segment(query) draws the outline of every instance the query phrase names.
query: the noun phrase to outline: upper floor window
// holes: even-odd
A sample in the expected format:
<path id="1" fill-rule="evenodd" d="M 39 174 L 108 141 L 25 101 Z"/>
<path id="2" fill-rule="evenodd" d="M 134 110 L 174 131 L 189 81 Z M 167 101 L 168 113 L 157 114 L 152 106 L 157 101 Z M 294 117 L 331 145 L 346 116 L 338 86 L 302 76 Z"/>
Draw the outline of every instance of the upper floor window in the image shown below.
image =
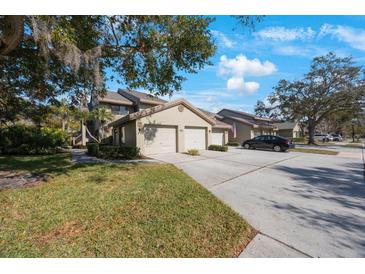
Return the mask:
<path id="1" fill-rule="evenodd" d="M 118 115 L 125 115 L 129 114 L 129 108 L 127 106 L 119 105 L 110 105 L 110 108 L 113 114 Z"/>

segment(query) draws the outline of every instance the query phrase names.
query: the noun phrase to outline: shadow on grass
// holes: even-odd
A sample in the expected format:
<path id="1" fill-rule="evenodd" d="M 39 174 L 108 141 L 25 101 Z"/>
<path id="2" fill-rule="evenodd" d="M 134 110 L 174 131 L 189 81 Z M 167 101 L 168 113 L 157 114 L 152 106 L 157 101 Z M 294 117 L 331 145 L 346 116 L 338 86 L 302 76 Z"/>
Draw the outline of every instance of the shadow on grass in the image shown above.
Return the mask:
<path id="1" fill-rule="evenodd" d="M 65 174 L 67 171 L 67 169 L 72 167 L 71 159 L 69 153 L 60 153 L 62 154 L 35 156 L 0 156 L 0 170 L 23 171 L 27 171 L 36 174 L 44 173 L 55 174 Z"/>

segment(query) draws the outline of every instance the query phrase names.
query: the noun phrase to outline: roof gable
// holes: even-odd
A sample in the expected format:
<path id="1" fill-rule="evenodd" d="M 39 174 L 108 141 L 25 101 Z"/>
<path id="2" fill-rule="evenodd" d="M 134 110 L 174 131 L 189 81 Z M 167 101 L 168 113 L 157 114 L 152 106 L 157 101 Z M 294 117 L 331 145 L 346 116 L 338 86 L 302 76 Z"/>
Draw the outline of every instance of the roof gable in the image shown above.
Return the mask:
<path id="1" fill-rule="evenodd" d="M 179 105 L 183 105 L 191 111 L 205 120 L 209 123 L 213 125 L 216 123 L 215 120 L 204 113 L 184 99 L 180 99 L 160 105 L 129 114 L 111 123 L 110 122 L 110 126 L 115 126 L 126 123 L 130 121 L 145 117 L 156 113 Z"/>
<path id="2" fill-rule="evenodd" d="M 283 122 L 279 123 L 274 123 L 275 127 L 276 125 L 279 130 L 291 129 L 291 130 L 295 128 L 296 127 L 298 123 L 296 122 Z"/>
<path id="3" fill-rule="evenodd" d="M 117 92 L 107 91 L 105 95 L 103 97 L 99 96 L 98 99 L 99 102 L 103 103 L 107 103 L 125 105 L 133 105 L 133 102 L 130 100 L 124 97 L 118 93 Z"/>
<path id="4" fill-rule="evenodd" d="M 270 121 L 271 123 L 271 119 L 270 118 L 260 117 L 257 116 L 246 112 L 239 111 L 228 109 L 223 109 L 218 112 L 218 115 L 227 116 L 232 116 L 228 114 L 231 114 L 239 118 L 243 118 L 243 119 L 247 120 L 254 119 L 252 120 Z M 222 114 L 227 113 L 224 115 Z"/>
<path id="5" fill-rule="evenodd" d="M 126 97 L 126 98 L 135 102 L 136 103 L 143 103 L 147 104 L 158 105 L 166 103 L 167 101 L 164 100 L 150 94 L 136 91 L 132 90 L 122 89 L 118 89 L 118 93 L 122 96 Z"/>

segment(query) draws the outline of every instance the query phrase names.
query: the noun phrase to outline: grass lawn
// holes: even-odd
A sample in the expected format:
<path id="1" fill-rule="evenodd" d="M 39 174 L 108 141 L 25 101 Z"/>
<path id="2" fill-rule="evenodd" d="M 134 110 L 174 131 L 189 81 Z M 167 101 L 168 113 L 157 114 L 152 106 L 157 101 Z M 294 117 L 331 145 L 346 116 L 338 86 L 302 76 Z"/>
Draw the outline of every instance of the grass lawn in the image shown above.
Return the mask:
<path id="1" fill-rule="evenodd" d="M 293 149 L 289 149 L 289 151 L 294 152 L 311 153 L 317 154 L 332 155 L 337 155 L 338 153 L 337 151 L 333 151 L 320 149 L 315 149 L 299 148 L 295 148 Z"/>
<path id="2" fill-rule="evenodd" d="M 363 144 L 361 143 L 347 143 L 349 144 L 345 144 L 344 147 L 361 148 L 362 148 Z"/>
<path id="3" fill-rule="evenodd" d="M 30 188 L 7 190 L 0 191 L 0 257 L 235 257 L 255 234 L 254 230 L 234 212 L 191 178 L 172 165 L 144 164 L 99 164 L 74 166 L 70 162 L 68 153 L 55 156 L 17 157 L 0 157 L 0 170 L 26 170 L 37 173 L 45 171 L 54 177 L 52 181 Z"/>

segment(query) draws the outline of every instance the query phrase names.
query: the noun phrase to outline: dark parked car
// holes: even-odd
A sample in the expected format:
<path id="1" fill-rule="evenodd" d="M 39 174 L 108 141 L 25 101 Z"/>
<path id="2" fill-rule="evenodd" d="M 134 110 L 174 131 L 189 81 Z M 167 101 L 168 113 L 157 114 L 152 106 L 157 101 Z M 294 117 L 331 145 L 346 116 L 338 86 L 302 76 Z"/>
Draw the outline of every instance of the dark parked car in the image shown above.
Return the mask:
<path id="1" fill-rule="evenodd" d="M 272 149 L 277 152 L 284 151 L 288 150 L 290 148 L 294 148 L 295 146 L 293 142 L 292 141 L 280 136 L 270 135 L 261 135 L 252 139 L 244 141 L 242 145 L 242 147 L 246 148 L 247 149 Z"/>

